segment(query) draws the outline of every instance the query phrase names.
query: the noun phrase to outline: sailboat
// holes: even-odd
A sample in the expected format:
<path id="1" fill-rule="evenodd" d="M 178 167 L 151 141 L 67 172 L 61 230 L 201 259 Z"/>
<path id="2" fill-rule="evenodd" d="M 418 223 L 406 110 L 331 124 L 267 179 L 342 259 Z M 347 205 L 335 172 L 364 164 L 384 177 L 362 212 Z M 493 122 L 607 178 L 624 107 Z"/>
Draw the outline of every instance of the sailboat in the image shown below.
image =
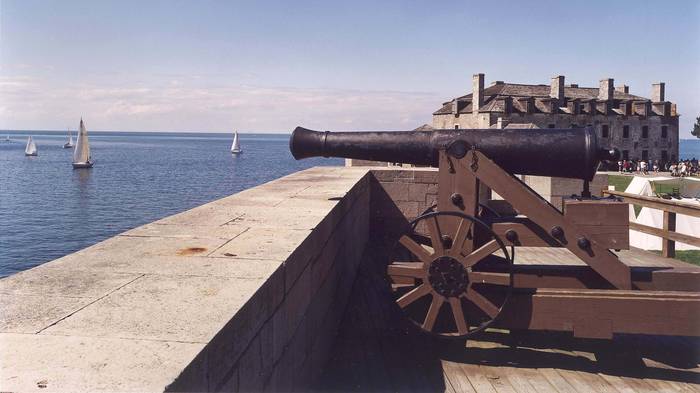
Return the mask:
<path id="1" fill-rule="evenodd" d="M 68 137 L 69 135 L 68 142 L 63 145 L 63 148 L 70 148 L 74 147 L 72 135 L 69 128 L 68 133 Z"/>
<path id="2" fill-rule="evenodd" d="M 233 141 L 231 147 L 231 153 L 234 154 L 238 154 L 242 153 L 242 149 L 240 147 L 239 137 L 237 131 L 234 131 L 234 136 Z"/>
<path id="3" fill-rule="evenodd" d="M 87 131 L 81 117 L 79 131 L 73 155 L 73 162 L 72 164 L 74 169 L 85 168 L 91 168 L 94 163 L 91 159 Z"/>
<path id="4" fill-rule="evenodd" d="M 7 134 L 5 139 L 4 142 L 11 142 L 11 140 L 9 134 Z"/>
<path id="5" fill-rule="evenodd" d="M 32 137 L 33 136 L 29 136 L 27 142 L 27 144 L 25 150 L 25 156 L 38 156 L 38 152 L 37 147 Z"/>

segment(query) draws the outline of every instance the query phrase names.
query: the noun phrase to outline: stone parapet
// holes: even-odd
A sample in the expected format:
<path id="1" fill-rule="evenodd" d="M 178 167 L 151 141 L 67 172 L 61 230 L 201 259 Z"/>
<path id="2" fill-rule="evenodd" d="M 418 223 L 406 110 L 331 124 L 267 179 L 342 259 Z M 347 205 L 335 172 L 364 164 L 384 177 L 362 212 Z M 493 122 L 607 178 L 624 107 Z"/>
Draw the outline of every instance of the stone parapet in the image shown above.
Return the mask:
<path id="1" fill-rule="evenodd" d="M 0 391 L 276 391 L 308 386 L 327 359 L 369 232 L 370 176 L 365 168 L 325 168 L 306 170 L 129 231 L 62 258 L 0 280 Z"/>

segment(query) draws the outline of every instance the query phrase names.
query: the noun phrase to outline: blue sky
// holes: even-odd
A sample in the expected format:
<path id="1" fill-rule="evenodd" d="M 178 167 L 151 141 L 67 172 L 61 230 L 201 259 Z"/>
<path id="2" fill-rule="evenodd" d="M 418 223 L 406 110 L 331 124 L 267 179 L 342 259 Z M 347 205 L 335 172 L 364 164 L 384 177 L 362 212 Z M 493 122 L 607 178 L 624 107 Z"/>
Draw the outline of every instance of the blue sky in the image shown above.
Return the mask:
<path id="1" fill-rule="evenodd" d="M 299 125 L 321 129 L 410 129 L 428 121 L 441 102 L 471 91 L 471 74 L 485 72 L 487 81 L 502 80 L 519 83 L 548 83 L 553 75 L 566 74 L 566 82 L 595 87 L 601 78 L 614 77 L 616 84 L 628 84 L 633 94 L 649 96 L 652 82 L 666 81 L 666 98 L 677 103 L 681 116 L 681 137 L 688 137 L 694 118 L 700 114 L 700 1 L 497 1 L 272 1 L 27 1 L 1 0 L 0 5 L 0 129 L 54 129 L 75 128 L 81 115 L 94 130 L 157 131 L 288 131 Z"/>

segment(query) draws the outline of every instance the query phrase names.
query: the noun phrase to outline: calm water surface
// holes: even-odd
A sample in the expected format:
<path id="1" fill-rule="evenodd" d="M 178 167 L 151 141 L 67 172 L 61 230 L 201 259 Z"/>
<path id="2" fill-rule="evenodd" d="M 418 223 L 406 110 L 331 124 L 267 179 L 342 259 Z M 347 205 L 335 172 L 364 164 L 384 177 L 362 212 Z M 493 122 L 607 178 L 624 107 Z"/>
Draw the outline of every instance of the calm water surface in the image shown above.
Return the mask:
<path id="1" fill-rule="evenodd" d="M 0 277 L 21 271 L 81 249 L 129 229 L 269 181 L 299 170 L 320 165 L 343 165 L 340 159 L 318 159 L 294 160 L 289 152 L 287 135 L 240 134 L 243 154 L 234 157 L 230 153 L 231 136 L 222 134 L 112 133 L 90 133 L 90 141 L 95 167 L 89 170 L 73 170 L 71 166 L 72 149 L 62 149 L 66 137 L 61 133 L 38 132 L 10 132 L 11 143 L 4 142 L 6 132 L 0 135 Z M 39 150 L 39 157 L 24 157 L 26 137 L 32 134 Z"/>

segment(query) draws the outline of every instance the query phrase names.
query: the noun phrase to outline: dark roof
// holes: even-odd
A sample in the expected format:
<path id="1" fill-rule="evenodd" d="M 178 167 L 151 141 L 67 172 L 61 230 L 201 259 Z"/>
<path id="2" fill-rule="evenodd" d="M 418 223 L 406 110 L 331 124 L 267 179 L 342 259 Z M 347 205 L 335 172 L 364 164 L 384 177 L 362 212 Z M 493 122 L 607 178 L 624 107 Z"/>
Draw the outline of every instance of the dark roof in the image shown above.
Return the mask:
<path id="1" fill-rule="evenodd" d="M 494 84 L 484 89 L 484 104 L 479 110 L 483 112 L 503 112 L 503 98 L 510 97 L 513 99 L 513 106 L 516 111 L 524 110 L 518 101 L 518 98 L 533 97 L 536 111 L 546 112 L 546 102 L 550 97 L 549 95 L 551 90 L 550 85 L 534 85 L 507 83 Z M 584 100 L 597 99 L 599 92 L 599 88 L 583 87 L 570 87 L 566 86 L 564 90 L 565 97 L 569 100 L 575 99 Z M 647 98 L 626 93 L 615 90 L 613 96 L 617 106 L 621 101 L 649 101 Z M 459 113 L 472 113 L 472 93 L 457 98 L 461 103 Z M 452 104 L 453 100 L 442 103 L 444 105 L 433 114 L 448 114 L 452 113 Z"/>
<path id="2" fill-rule="evenodd" d="M 435 129 L 430 125 L 426 124 L 425 124 L 422 125 L 414 129 L 413 131 L 431 131 Z"/>

